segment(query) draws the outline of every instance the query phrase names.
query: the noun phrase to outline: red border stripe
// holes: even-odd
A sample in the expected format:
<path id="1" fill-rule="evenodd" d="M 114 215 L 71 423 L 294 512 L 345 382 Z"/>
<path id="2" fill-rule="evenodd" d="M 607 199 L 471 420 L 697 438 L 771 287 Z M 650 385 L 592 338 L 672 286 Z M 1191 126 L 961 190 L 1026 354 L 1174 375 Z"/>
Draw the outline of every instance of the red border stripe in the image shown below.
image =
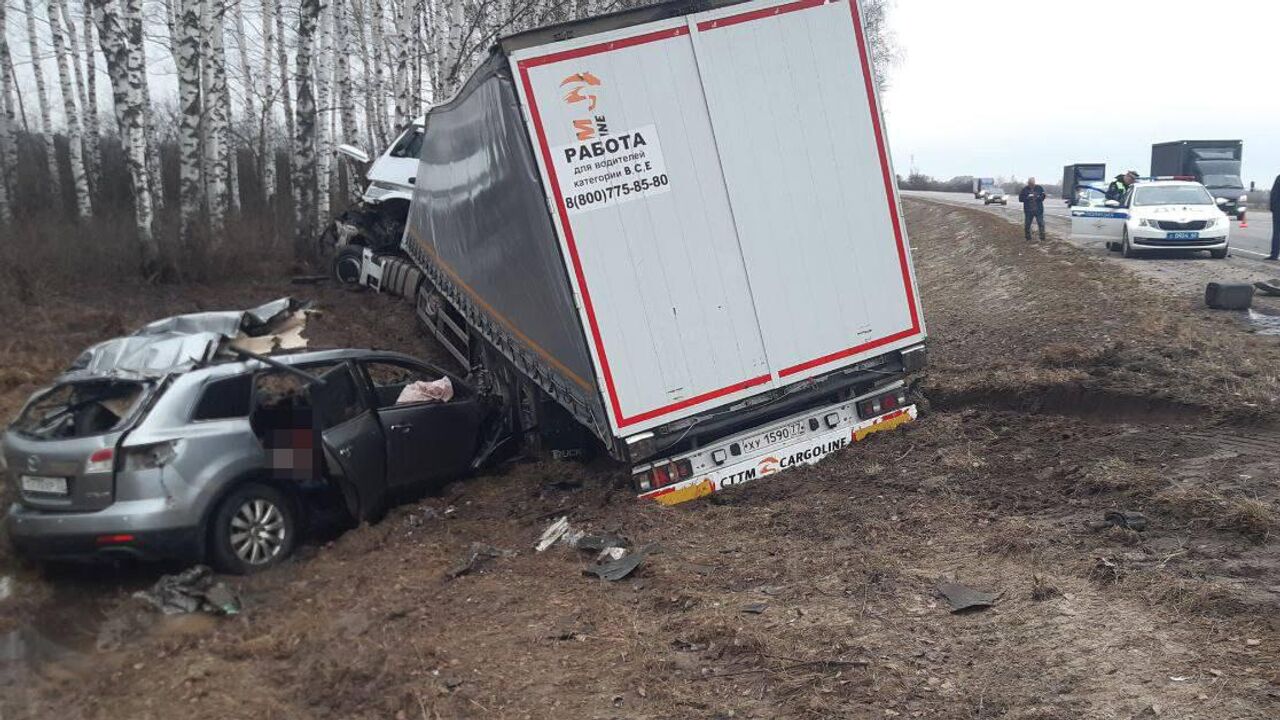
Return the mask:
<path id="1" fill-rule="evenodd" d="M 698 31 L 704 31 L 721 28 L 796 11 L 802 10 L 827 4 L 828 0 L 796 0 L 798 1 L 785 4 L 701 22 L 697 26 Z"/>

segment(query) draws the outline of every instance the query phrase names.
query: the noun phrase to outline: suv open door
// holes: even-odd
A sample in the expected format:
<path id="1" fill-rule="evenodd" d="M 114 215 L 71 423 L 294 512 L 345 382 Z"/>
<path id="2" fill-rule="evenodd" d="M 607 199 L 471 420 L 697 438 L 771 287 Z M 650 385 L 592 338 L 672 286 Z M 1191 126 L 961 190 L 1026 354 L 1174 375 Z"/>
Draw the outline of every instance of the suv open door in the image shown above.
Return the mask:
<path id="1" fill-rule="evenodd" d="M 386 443 L 378 418 L 357 378 L 352 363 L 344 363 L 325 372 L 317 383 L 311 384 L 309 391 L 314 414 L 314 423 L 327 465 L 333 472 L 353 518 L 368 521 L 377 520 L 387 505 L 386 460 Z"/>

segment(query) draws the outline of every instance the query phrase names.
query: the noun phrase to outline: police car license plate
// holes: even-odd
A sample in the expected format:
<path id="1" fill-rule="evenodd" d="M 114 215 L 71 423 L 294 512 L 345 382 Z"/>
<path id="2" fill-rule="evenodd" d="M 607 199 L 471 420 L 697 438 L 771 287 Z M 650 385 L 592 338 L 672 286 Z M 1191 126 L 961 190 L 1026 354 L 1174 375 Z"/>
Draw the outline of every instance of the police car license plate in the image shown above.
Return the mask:
<path id="1" fill-rule="evenodd" d="M 28 476 L 24 474 L 21 478 L 21 487 L 24 492 L 64 495 L 68 494 L 68 483 L 66 477 Z"/>
<path id="2" fill-rule="evenodd" d="M 1173 240 L 1193 240 L 1199 238 L 1199 232 L 1169 232 L 1166 239 Z"/>

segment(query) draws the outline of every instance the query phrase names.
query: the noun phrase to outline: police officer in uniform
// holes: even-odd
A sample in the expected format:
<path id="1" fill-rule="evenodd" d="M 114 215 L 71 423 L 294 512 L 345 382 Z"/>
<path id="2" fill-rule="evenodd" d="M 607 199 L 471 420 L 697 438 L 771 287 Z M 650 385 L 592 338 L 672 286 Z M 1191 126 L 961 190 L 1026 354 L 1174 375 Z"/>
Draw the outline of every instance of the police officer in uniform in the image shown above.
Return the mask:
<path id="1" fill-rule="evenodd" d="M 1118 202 L 1122 201 L 1127 191 L 1136 181 L 1138 176 L 1136 172 L 1131 170 L 1122 175 L 1118 175 L 1108 187 L 1105 197 L 1106 200 L 1114 200 Z"/>

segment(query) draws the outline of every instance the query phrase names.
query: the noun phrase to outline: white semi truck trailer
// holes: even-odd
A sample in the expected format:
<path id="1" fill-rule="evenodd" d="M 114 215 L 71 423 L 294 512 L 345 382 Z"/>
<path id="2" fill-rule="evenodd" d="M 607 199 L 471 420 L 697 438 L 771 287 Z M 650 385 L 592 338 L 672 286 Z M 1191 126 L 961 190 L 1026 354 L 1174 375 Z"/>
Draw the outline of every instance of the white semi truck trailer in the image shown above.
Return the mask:
<path id="1" fill-rule="evenodd" d="M 696 0 L 650 6 L 505 37 L 452 99 L 429 110 L 403 247 L 424 278 L 412 291 L 420 319 L 462 363 L 486 370 L 509 407 L 511 432 L 568 455 L 592 444 L 631 466 L 636 493 L 667 503 L 683 501 L 808 462 L 917 416 L 905 380 L 925 363 L 925 326 L 857 0 Z"/>

